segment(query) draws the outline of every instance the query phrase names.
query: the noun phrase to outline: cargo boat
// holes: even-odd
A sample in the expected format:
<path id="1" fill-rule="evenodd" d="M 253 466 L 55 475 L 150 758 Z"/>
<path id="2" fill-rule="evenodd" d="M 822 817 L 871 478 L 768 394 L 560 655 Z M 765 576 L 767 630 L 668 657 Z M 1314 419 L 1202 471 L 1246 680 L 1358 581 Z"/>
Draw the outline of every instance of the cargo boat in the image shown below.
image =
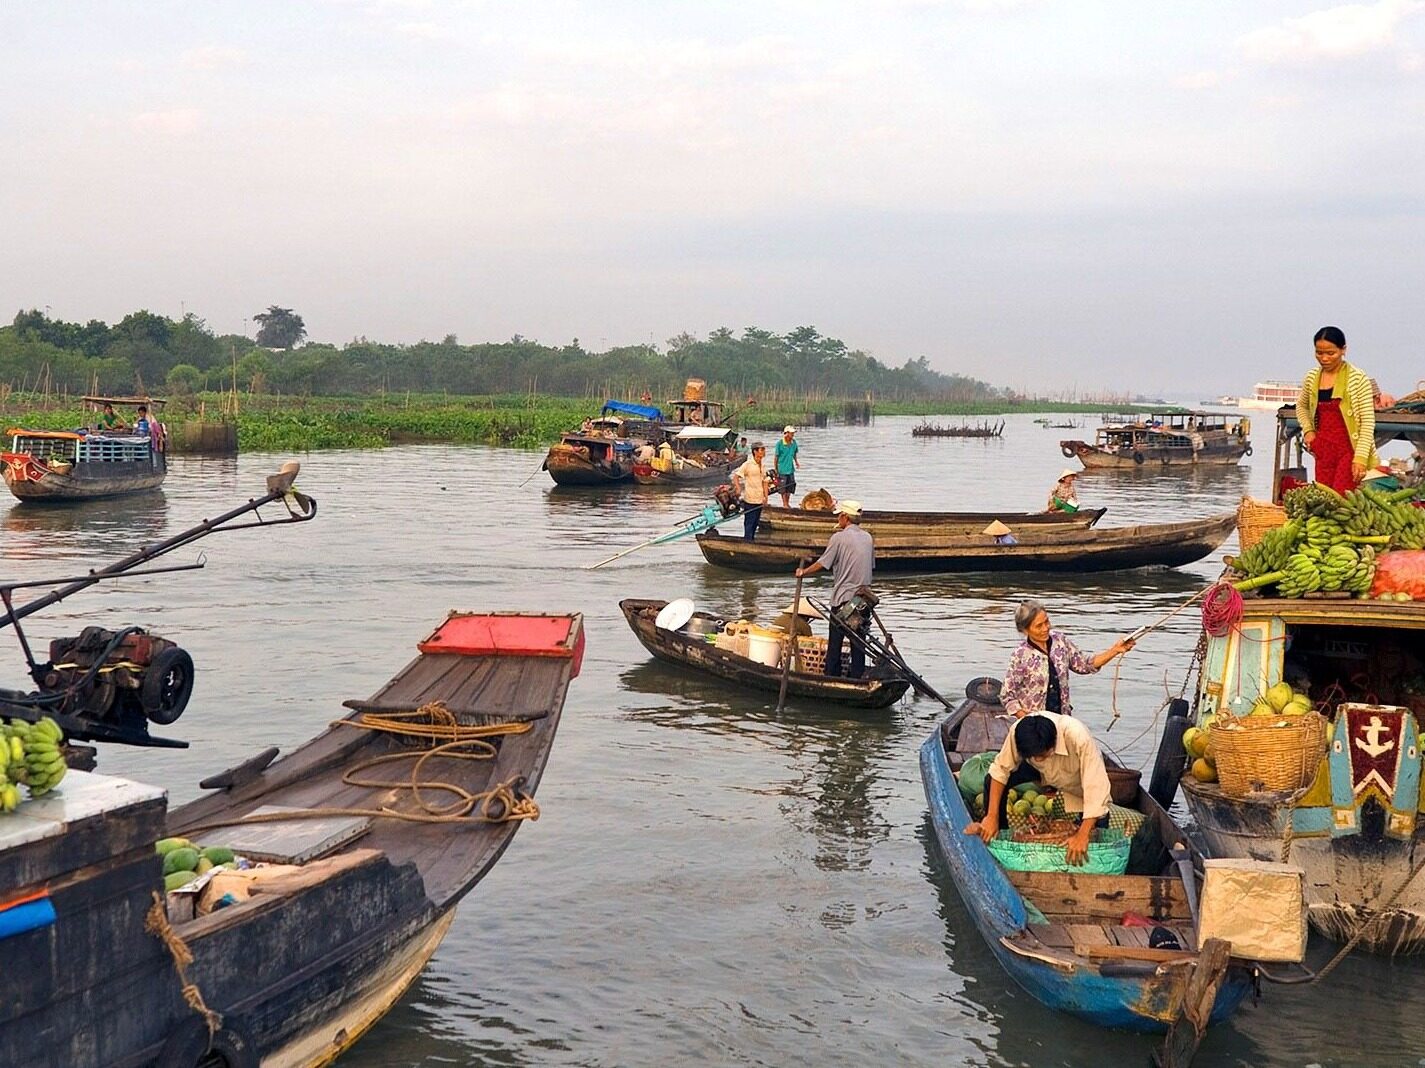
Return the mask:
<path id="1" fill-rule="evenodd" d="M 148 434 L 87 428 L 71 431 L 49 431 L 9 428 L 5 433 L 10 448 L 0 454 L 4 480 L 15 498 L 25 502 L 64 503 L 127 495 L 159 488 L 166 476 L 167 437 L 164 424 L 152 415 Z M 85 397 L 85 406 L 97 412 L 104 404 L 133 407 L 144 404 L 154 411 L 164 403 L 162 399 Z"/>
<path id="2" fill-rule="evenodd" d="M 1157 468 L 1167 466 L 1231 466 L 1253 450 L 1249 441 L 1250 423 L 1245 417 L 1230 422 L 1226 415 L 1197 411 L 1172 410 L 1151 413 L 1098 428 L 1093 444 L 1077 439 L 1060 441 L 1061 451 L 1066 458 L 1078 458 L 1086 468 Z"/>

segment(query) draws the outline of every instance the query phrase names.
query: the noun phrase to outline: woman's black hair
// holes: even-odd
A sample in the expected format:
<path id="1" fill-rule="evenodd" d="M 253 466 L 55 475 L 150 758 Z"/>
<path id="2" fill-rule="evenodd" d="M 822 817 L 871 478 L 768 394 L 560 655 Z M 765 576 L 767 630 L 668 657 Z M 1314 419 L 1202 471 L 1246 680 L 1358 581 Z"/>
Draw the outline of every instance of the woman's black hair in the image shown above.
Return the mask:
<path id="1" fill-rule="evenodd" d="M 1015 745 L 1021 758 L 1038 757 L 1053 751 L 1057 737 L 1057 730 L 1052 720 L 1040 715 L 1029 714 L 1015 722 L 1014 731 Z"/>
<path id="2" fill-rule="evenodd" d="M 1312 342 L 1326 341 L 1339 348 L 1346 348 L 1346 338 L 1343 331 L 1339 328 L 1334 326 L 1325 326 L 1316 332 Z"/>

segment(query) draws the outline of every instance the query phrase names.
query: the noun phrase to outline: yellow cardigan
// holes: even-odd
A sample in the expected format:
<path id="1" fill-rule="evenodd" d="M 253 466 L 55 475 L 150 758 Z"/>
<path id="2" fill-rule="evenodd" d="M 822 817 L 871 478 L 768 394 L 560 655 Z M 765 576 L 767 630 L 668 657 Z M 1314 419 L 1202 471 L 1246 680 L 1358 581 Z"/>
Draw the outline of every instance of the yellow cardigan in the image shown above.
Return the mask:
<path id="1" fill-rule="evenodd" d="M 1373 389 L 1369 377 L 1365 372 L 1344 360 L 1337 372 L 1332 389 L 1332 397 L 1341 401 L 1341 411 L 1353 448 L 1354 459 L 1369 467 L 1377 464 L 1374 441 L 1375 417 Z M 1321 367 L 1311 369 L 1304 380 L 1297 400 L 1296 413 L 1303 434 L 1316 431 L 1316 415 Z"/>

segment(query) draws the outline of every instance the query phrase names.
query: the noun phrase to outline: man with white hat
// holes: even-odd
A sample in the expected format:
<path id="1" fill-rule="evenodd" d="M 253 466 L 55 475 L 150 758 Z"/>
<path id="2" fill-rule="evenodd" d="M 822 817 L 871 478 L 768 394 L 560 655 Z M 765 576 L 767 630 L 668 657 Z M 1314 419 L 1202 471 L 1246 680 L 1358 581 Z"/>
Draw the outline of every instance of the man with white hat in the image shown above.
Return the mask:
<path id="1" fill-rule="evenodd" d="M 832 592 L 825 674 L 832 677 L 841 676 L 843 641 L 849 630 L 841 622 L 841 609 L 851 601 L 861 587 L 870 587 L 874 565 L 874 546 L 872 536 L 860 526 L 862 511 L 861 502 L 849 499 L 840 502 L 833 510 L 838 517 L 838 530 L 831 535 L 824 553 L 817 561 L 805 568 L 798 568 L 794 574 L 799 578 L 824 570 L 831 570 L 834 577 Z M 852 641 L 850 677 L 859 679 L 865 671 L 865 648 L 861 641 Z M 858 634 L 863 637 L 869 629 L 869 618 L 864 613 Z"/>
<path id="2" fill-rule="evenodd" d="M 799 467 L 799 445 L 794 439 L 796 431 L 793 426 L 789 425 L 784 428 L 782 437 L 777 441 L 775 448 L 775 473 L 777 482 L 776 491 L 781 494 L 783 508 L 790 508 L 790 497 L 796 488 L 795 472 Z"/>
<path id="3" fill-rule="evenodd" d="M 1078 472 L 1067 468 L 1062 471 L 1058 481 L 1051 492 L 1046 510 L 1050 512 L 1058 511 L 1075 512 L 1079 511 L 1079 502 L 1075 492 L 1075 482 Z"/>

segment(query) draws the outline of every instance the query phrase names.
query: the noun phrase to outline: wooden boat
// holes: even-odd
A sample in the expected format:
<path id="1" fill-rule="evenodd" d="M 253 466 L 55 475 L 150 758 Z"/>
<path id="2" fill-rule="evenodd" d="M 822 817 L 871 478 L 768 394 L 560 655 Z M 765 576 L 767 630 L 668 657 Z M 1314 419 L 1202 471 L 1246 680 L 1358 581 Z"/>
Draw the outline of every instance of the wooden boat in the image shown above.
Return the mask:
<path id="1" fill-rule="evenodd" d="M 1079 440 L 1060 441 L 1061 451 L 1066 458 L 1078 457 L 1086 468 L 1120 468 L 1209 465 L 1227 466 L 1237 464 L 1243 455 L 1250 455 L 1252 450 L 1248 438 L 1250 426 L 1246 418 L 1230 421 L 1226 415 L 1199 411 L 1172 410 L 1145 414 L 1099 428 L 1092 444 Z"/>
<path id="2" fill-rule="evenodd" d="M 634 481 L 641 485 L 677 486 L 729 482 L 732 474 L 748 457 L 737 449 L 738 432 L 726 427 L 689 425 L 667 433 L 665 441 L 673 455 L 665 458 L 655 457 L 651 463 L 635 463 L 633 469 Z"/>
<path id="3" fill-rule="evenodd" d="M 280 761 L 274 748 L 202 783 L 212 794 L 167 813 L 164 791 L 106 776 L 72 772 L 56 793 L 0 820 L 0 881 L 8 901 L 33 893 L 46 895 L 59 921 L 8 937 L 0 985 L 0 1064 L 115 1066 L 220 1064 L 233 1068 L 327 1065 L 369 1029 L 416 979 L 452 924 L 456 906 L 500 858 L 531 808 L 583 645 L 581 616 L 453 615 L 419 646 L 419 655 L 367 701 L 346 702 L 353 712 Z M 194 895 L 165 893 L 154 842 L 168 834 L 235 846 L 239 853 L 292 856 L 299 864 L 251 886 L 250 896 L 201 916 L 179 910 Z M 460 727 L 488 730 L 486 759 L 459 759 L 430 750 Z M 486 821 L 394 818 L 390 812 L 428 815 L 401 784 L 419 778 L 425 805 L 455 813 L 468 806 Z M 391 733 L 376 716 L 433 733 Z M 271 822 L 250 821 L 259 807 L 280 817 Z M 210 1054 L 208 1021 L 198 1007 L 216 1013 Z"/>
<path id="4" fill-rule="evenodd" d="M 939 533 L 875 535 L 875 567 L 878 576 L 890 573 L 933 573 L 990 571 L 1104 572 L 1146 567 L 1175 567 L 1199 561 L 1214 551 L 1234 530 L 1236 519 L 1231 512 L 1201 520 L 1125 527 L 1066 530 L 1033 528 L 1015 530 L 1018 545 L 998 544 L 992 536 Z M 821 555 L 828 537 L 799 532 L 762 534 L 760 526 L 755 542 L 710 531 L 697 535 L 697 542 L 708 563 L 738 570 L 789 573 L 803 557 Z"/>
<path id="5" fill-rule="evenodd" d="M 1184 948 L 1195 946 L 1191 908 L 1182 880 L 1171 871 L 1167 848 L 1185 839 L 1166 812 L 1142 789 L 1135 807 L 1147 817 L 1151 830 L 1147 840 L 1136 840 L 1129 874 L 1118 876 L 1008 871 L 999 864 L 978 836 L 963 833 L 972 820 L 956 783 L 957 769 L 968 755 L 1000 746 L 1007 728 L 1002 711 L 970 698 L 933 731 L 920 750 L 921 773 L 935 836 L 954 883 L 986 944 L 1012 979 L 1043 1004 L 1100 1026 L 1143 1032 L 1170 1032 L 1163 1063 L 1185 1065 L 1207 1025 L 1225 1020 L 1255 987 L 1250 967 L 1228 959 L 1226 943 L 1211 940 L 1202 951 L 1152 949 L 1147 946 L 1148 929 L 1123 925 L 1124 913 L 1135 912 L 1172 931 Z"/>
<path id="6" fill-rule="evenodd" d="M 658 613 L 668 602 L 660 600 L 626 599 L 619 603 L 623 614 L 641 643 L 657 658 L 707 673 L 745 687 L 775 694 L 779 692 L 783 671 L 708 643 L 702 635 L 659 629 L 654 622 Z M 835 678 L 805 671 L 793 671 L 788 674 L 788 697 L 865 708 L 882 708 L 892 705 L 904 695 L 910 684 L 904 678 Z M 718 623 L 715 616 L 700 612 L 693 616 L 711 627 Z"/>
<path id="7" fill-rule="evenodd" d="M 566 432 L 548 451 L 543 465 L 556 484 L 567 486 L 603 485 L 633 481 L 634 454 L 641 445 L 662 440 L 664 429 L 662 412 L 655 407 L 610 400 L 605 403 L 598 419 L 589 420 L 579 431 Z"/>
<path id="8" fill-rule="evenodd" d="M 861 526 L 875 536 L 931 532 L 947 535 L 978 534 L 993 521 L 1000 520 L 1016 531 L 1023 528 L 1064 530 L 1093 527 L 1107 511 L 1101 509 L 1082 509 L 1075 513 L 1060 511 L 1046 512 L 945 512 L 878 510 L 863 510 Z M 838 518 L 829 511 L 823 512 L 800 509 L 785 509 L 769 505 L 763 508 L 758 531 L 770 531 L 779 534 L 798 532 L 827 538 L 837 528 Z"/>
<path id="9" fill-rule="evenodd" d="M 86 407 L 96 411 L 106 404 L 134 407 L 143 403 L 155 412 L 146 434 L 89 428 L 73 431 L 45 431 L 11 428 L 5 432 L 10 448 L 0 454 L 4 480 L 14 496 L 24 502 L 62 503 L 113 497 L 156 489 L 166 478 L 167 435 L 164 425 L 157 419 L 156 410 L 164 403 L 162 399 L 85 397 Z"/>
<path id="10" fill-rule="evenodd" d="M 977 424 L 943 425 L 925 422 L 912 428 L 912 436 L 923 437 L 979 438 L 981 439 L 1002 437 L 1005 424 L 1003 419 L 996 424 L 988 421 Z"/>

